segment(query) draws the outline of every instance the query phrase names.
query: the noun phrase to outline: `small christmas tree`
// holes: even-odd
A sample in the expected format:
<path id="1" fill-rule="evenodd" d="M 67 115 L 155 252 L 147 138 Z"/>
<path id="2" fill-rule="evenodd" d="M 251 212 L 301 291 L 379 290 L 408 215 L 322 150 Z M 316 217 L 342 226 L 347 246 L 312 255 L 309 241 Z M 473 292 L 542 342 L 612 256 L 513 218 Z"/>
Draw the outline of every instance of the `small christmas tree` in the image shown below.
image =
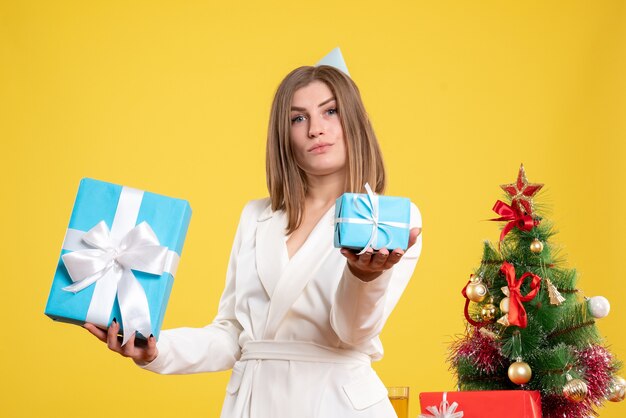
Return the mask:
<path id="1" fill-rule="evenodd" d="M 481 263 L 461 292 L 466 299 L 464 314 L 468 323 L 465 335 L 452 344 L 449 360 L 460 390 L 537 390 L 541 392 L 543 417 L 555 417 L 582 418 L 597 414 L 596 410 L 605 400 L 618 401 L 624 400 L 626 381 L 615 375 L 620 366 L 603 343 L 595 321 L 608 314 L 610 306 L 607 300 L 601 296 L 589 298 L 583 297 L 577 286 L 576 270 L 564 268 L 549 241 L 554 234 L 554 230 L 535 208 L 533 199 L 543 185 L 529 183 L 522 165 L 516 183 L 502 185 L 510 204 L 498 200 L 493 209 L 500 217 L 492 220 L 505 222 L 497 245 L 485 241 Z"/>

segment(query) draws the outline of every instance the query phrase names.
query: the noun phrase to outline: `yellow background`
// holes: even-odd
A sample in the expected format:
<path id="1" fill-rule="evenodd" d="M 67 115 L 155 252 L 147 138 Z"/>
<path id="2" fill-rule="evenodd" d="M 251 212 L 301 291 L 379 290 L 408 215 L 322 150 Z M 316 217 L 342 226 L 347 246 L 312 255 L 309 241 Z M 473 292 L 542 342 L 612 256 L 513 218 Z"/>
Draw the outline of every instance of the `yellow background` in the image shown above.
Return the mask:
<path id="1" fill-rule="evenodd" d="M 626 118 L 626 8 L 623 1 L 560 1 L 322 2 L 4 1 L 0 7 L 0 174 L 2 191 L 0 252 L 2 260 L 0 416 L 13 417 L 152 416 L 218 417 L 228 373 L 162 377 L 139 369 L 128 360 L 114 355 L 82 328 L 53 322 L 42 314 L 80 178 L 91 177 L 190 200 L 194 213 L 163 328 L 205 325 L 215 314 L 239 213 L 246 200 L 265 196 L 264 143 L 270 102 L 279 81 L 294 67 L 314 63 L 337 45 L 341 47 L 379 135 L 389 174 L 388 194 L 408 196 L 420 206 L 424 221 L 424 251 L 413 278 L 383 334 L 386 357 L 374 366 L 386 384 L 411 386 L 410 417 L 417 416 L 420 391 L 455 390 L 445 362 L 447 343 L 464 328 L 460 290 L 481 257 L 482 239 L 497 240 L 498 225 L 485 221 L 501 191 L 497 185 L 514 181 L 520 162 L 524 163 L 530 180 L 547 184 L 541 198 L 560 232 L 554 242 L 563 247 L 568 266 L 578 267 L 585 296 L 604 295 L 613 303 L 610 316 L 598 322 L 615 355 L 626 361 L 624 267 L 626 225 L 623 216 Z M 614 418 L 626 414 L 625 404 L 609 404 L 600 415 Z"/>

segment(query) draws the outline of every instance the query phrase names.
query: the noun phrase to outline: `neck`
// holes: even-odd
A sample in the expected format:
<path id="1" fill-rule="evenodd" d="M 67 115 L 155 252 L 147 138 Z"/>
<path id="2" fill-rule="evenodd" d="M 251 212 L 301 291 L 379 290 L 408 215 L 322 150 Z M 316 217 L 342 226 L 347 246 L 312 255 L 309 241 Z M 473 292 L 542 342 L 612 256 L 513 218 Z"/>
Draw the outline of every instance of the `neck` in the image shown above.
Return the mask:
<path id="1" fill-rule="evenodd" d="M 344 193 L 346 177 L 344 173 L 335 173 L 334 175 L 310 177 L 307 180 L 308 184 L 307 193 L 305 200 L 305 204 L 312 208 L 328 208 L 334 204 L 337 198 Z"/>

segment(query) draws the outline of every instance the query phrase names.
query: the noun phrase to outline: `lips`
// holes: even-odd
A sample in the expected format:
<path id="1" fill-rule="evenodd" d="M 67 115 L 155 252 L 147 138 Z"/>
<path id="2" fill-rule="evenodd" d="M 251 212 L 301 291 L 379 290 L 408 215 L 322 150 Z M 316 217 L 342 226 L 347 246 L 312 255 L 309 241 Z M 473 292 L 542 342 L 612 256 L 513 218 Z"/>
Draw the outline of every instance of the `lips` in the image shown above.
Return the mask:
<path id="1" fill-rule="evenodd" d="M 318 153 L 323 152 L 327 149 L 333 145 L 333 144 L 322 142 L 316 144 L 307 151 L 309 152 Z"/>

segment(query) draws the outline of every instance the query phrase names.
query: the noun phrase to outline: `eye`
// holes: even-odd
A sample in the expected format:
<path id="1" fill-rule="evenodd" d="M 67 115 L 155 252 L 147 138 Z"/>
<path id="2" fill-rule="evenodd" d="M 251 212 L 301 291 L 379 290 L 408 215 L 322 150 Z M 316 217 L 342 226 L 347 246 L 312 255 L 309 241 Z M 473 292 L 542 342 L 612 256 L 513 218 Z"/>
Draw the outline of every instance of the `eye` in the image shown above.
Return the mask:
<path id="1" fill-rule="evenodd" d="M 297 115 L 297 116 L 291 118 L 291 123 L 293 124 L 302 122 L 306 120 L 305 116 L 301 115 Z"/>
<path id="2" fill-rule="evenodd" d="M 338 113 L 337 109 L 335 108 L 331 108 L 326 111 L 326 113 L 329 115 L 334 115 Z"/>

